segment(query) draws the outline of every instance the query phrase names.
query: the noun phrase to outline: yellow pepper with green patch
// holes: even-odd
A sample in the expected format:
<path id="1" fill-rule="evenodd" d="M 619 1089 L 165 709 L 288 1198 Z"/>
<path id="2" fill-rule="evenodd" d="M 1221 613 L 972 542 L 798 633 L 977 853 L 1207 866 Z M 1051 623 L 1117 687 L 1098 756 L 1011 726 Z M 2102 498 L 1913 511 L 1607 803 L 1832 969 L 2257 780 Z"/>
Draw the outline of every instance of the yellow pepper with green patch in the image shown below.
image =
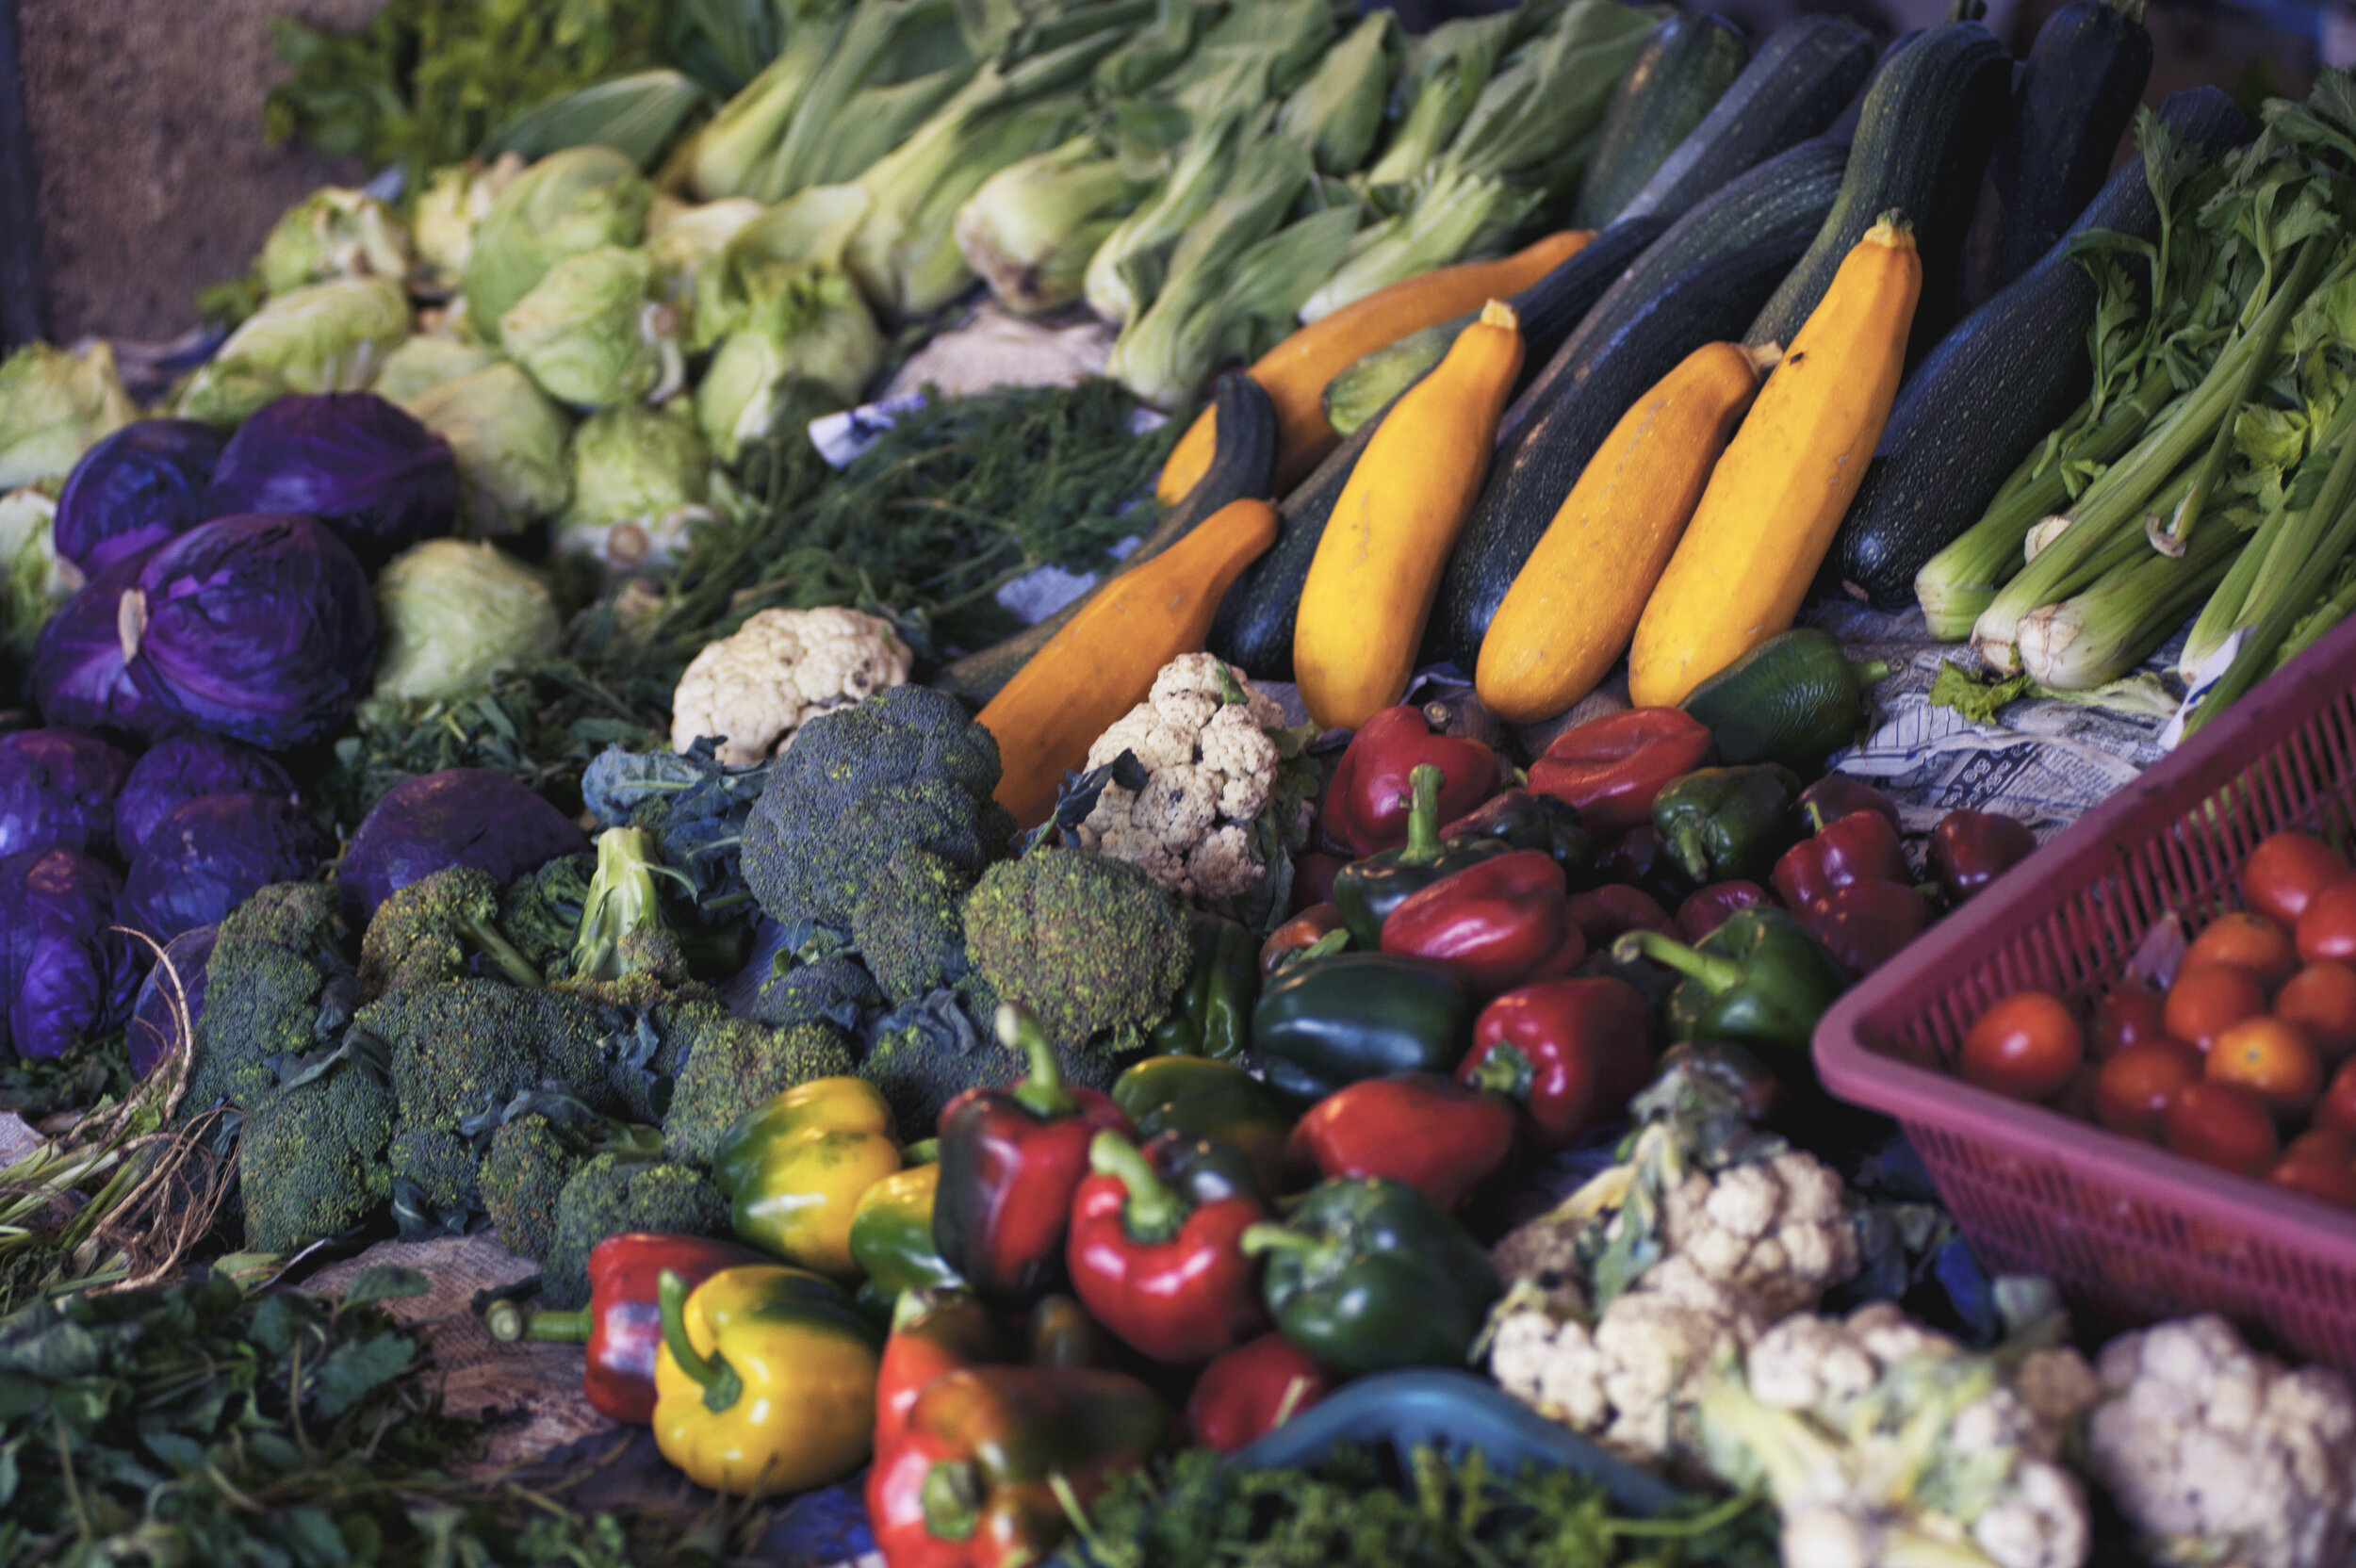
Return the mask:
<path id="1" fill-rule="evenodd" d="M 820 1078 L 787 1089 L 739 1119 L 723 1137 L 713 1161 L 712 1179 L 731 1201 L 731 1226 L 738 1239 L 797 1266 L 842 1278 L 859 1272 L 850 1249 L 850 1231 L 859 1200 L 875 1184 L 901 1170 L 902 1157 L 890 1108 L 875 1086 L 854 1076 Z"/>

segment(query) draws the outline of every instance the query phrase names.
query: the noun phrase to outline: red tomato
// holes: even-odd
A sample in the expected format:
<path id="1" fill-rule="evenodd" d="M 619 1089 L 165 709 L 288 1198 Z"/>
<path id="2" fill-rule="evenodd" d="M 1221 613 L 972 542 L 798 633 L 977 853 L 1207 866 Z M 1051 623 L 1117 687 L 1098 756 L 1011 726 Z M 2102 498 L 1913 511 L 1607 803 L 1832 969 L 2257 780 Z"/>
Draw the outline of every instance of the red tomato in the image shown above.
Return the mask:
<path id="1" fill-rule="evenodd" d="M 2274 1015 L 2299 1024 L 2328 1068 L 2356 1052 L 2356 970 L 2341 963 L 2327 961 L 2309 964 L 2287 981 L 2275 997 Z"/>
<path id="2" fill-rule="evenodd" d="M 2287 926 L 2296 923 L 2317 890 L 2350 875 L 2350 865 L 2324 841 L 2303 833 L 2282 831 L 2262 841 L 2243 869 L 2241 880 L 2244 902 L 2251 908 Z"/>
<path id="3" fill-rule="evenodd" d="M 2168 1034 L 2206 1052 L 2228 1026 L 2266 1012 L 2266 1001 L 2261 982 L 2247 970 L 2228 965 L 2214 965 L 2183 970 L 2168 991 L 2163 1012 Z"/>
<path id="4" fill-rule="evenodd" d="M 2181 967 L 2188 970 L 2220 963 L 2250 971 L 2270 992 L 2290 977 L 2299 967 L 2299 955 L 2286 929 L 2264 915 L 2234 911 L 2226 913 L 2198 934 L 2189 945 Z"/>
<path id="5" fill-rule="evenodd" d="M 2316 892 L 2299 917 L 2296 928 L 2296 944 L 2299 956 L 2311 962 L 2325 960 L 2356 963 L 2356 879 L 2339 881 Z"/>
<path id="6" fill-rule="evenodd" d="M 2314 1128 L 2293 1139 L 2283 1150 L 2284 1160 L 2298 1159 L 2315 1160 L 2356 1168 L 2356 1135 L 2327 1128 Z"/>
<path id="7" fill-rule="evenodd" d="M 2338 1131 L 2356 1137 L 2356 1057 L 2343 1063 L 2328 1086 L 2318 1104 L 2314 1119 L 2315 1127 Z"/>
<path id="8" fill-rule="evenodd" d="M 2343 1208 L 2356 1209 L 2356 1167 L 2286 1155 L 2275 1164 L 2267 1174 L 2267 1180 L 2277 1184 L 2321 1199 Z"/>
<path id="9" fill-rule="evenodd" d="M 2164 996 L 2141 982 L 2128 981 L 2105 993 L 2097 1003 L 2088 1042 L 2091 1054 L 2098 1060 L 2105 1060 L 2125 1047 L 2167 1036 Z"/>
<path id="10" fill-rule="evenodd" d="M 2065 1086 L 2085 1058 L 2081 1028 L 2065 1004 L 2048 992 L 2025 991 L 2003 999 L 1974 1021 L 1963 1043 L 1957 1067 L 1962 1078 L 1977 1086 L 2023 1100 L 2042 1100 Z"/>
<path id="11" fill-rule="evenodd" d="M 2207 1054 L 2204 1075 L 2211 1081 L 2239 1084 L 2256 1093 L 2273 1111 L 2285 1114 L 2299 1112 L 2311 1103 L 2323 1084 L 2320 1059 L 2298 1024 L 2263 1014 L 2233 1024 L 2221 1033 Z"/>
<path id="12" fill-rule="evenodd" d="M 2244 1174 L 2257 1175 L 2273 1164 L 2279 1148 L 2273 1117 L 2257 1095 L 2236 1084 L 2204 1081 L 2185 1086 L 2171 1101 L 2163 1120 L 2168 1148 L 2200 1162 Z"/>
<path id="13" fill-rule="evenodd" d="M 2203 1059 L 2197 1050 L 2176 1039 L 2157 1038 L 2127 1045 L 2103 1063 L 2096 1082 L 2096 1115 L 2102 1124 L 2117 1132 L 2153 1142 L 2161 1141 L 2165 1115 L 2176 1093 L 2203 1077 Z"/>

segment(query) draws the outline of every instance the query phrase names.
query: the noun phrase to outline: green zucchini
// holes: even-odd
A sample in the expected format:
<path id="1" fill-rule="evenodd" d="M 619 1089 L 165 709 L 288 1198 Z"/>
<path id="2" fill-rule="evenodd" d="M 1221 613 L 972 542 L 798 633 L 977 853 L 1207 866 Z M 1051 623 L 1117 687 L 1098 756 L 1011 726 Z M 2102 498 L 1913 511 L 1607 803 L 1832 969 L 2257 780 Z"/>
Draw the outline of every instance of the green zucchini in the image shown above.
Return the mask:
<path id="1" fill-rule="evenodd" d="M 1732 22 L 1707 12 L 1678 11 L 1657 23 L 1624 74 L 1606 108 L 1595 147 L 1571 213 L 1571 227 L 1598 229 L 1613 220 L 1740 76 L 1749 57 L 1748 44 Z"/>
<path id="2" fill-rule="evenodd" d="M 1909 341 L 1910 363 L 1937 343 L 1955 318 L 1961 248 L 1988 160 L 2011 103 L 2012 57 L 1980 22 L 1952 22 L 1929 29 L 1890 60 L 1866 97 L 1841 192 L 1811 248 L 1745 335 L 1750 346 L 1790 342 L 1826 291 L 1841 261 L 1881 216 L 1895 210 L 1913 223 L 1924 278 Z"/>
<path id="3" fill-rule="evenodd" d="M 1886 662 L 1850 662 L 1837 638 L 1819 629 L 1803 627 L 1769 638 L 1688 694 L 1682 709 L 1710 729 L 1721 760 L 1731 766 L 1773 761 L 1814 772 L 1829 753 L 1857 742 L 1865 721 L 1863 703 L 1868 690 L 1890 673 Z"/>
<path id="4" fill-rule="evenodd" d="M 1620 210 L 1618 216 L 1679 219 L 1736 177 L 1824 131 L 1861 88 L 1875 56 L 1870 34 L 1851 21 L 1830 16 L 1804 16 L 1784 24 L 1769 37 L 1731 86 Z"/>
<path id="5" fill-rule="evenodd" d="M 1197 525 L 1236 499 L 1269 494 L 1277 453 L 1275 412 L 1266 391 L 1240 371 L 1222 376 L 1216 386 L 1217 433 L 1211 462 L 1192 490 L 1163 515 L 1104 580 L 1155 557 L 1186 536 Z M 1069 605 L 998 644 L 946 665 L 928 683 L 976 705 L 985 704 L 1080 611 L 1098 589 L 1091 589 Z"/>
<path id="6" fill-rule="evenodd" d="M 1618 277 L 1668 226 L 1660 220 L 1639 218 L 1612 225 L 1538 282 L 1510 299 L 1520 320 L 1525 348 L 1523 377 L 1533 377 Z M 1477 312 L 1468 312 L 1451 320 L 1423 330 L 1362 357 L 1330 382 L 1323 397 L 1330 425 L 1346 437 L 1436 365 Z"/>

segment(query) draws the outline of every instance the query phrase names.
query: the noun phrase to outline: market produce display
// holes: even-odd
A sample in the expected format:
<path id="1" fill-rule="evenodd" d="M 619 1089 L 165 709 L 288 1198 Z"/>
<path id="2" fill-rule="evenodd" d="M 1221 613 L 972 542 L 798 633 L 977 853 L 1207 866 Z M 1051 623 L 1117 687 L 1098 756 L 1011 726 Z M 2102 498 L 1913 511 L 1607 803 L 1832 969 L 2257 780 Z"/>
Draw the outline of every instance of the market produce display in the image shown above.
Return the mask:
<path id="1" fill-rule="evenodd" d="M 382 1315 L 430 1282 L 376 1267 L 333 1304 L 303 1288 L 324 1256 L 475 1237 L 537 1270 L 470 1303 L 496 1342 L 582 1345 L 579 1398 L 728 1507 L 693 1552 L 752 1555 L 766 1509 L 808 1492 L 857 1504 L 889 1568 L 1314 1562 L 2080 1566 L 2100 1560 L 2347 1568 L 2356 1558 L 2356 1369 L 2286 1365 L 2219 1316 L 2074 1320 L 2044 1279 L 1986 1273 L 1898 1128 L 1828 1095 L 1809 1044 L 1839 998 L 2037 855 L 2029 824 L 1885 792 L 1840 770 L 1891 669 L 1807 620 L 1812 594 L 1921 609 L 1962 651 L 1939 690 L 1985 716 L 2030 690 L 2094 694 L 2170 641 L 2190 732 L 2356 607 L 2356 401 L 2348 400 L 2356 85 L 2338 72 L 2252 119 L 2211 88 L 2140 112 L 2152 45 L 2129 0 L 2070 0 L 2017 63 L 1968 7 L 1881 54 L 1853 23 L 1808 16 L 1753 41 L 1726 19 L 1595 0 L 1535 0 L 1423 33 L 1317 0 L 602 2 L 551 31 L 532 6 L 394 6 L 356 36 L 295 26 L 271 126 L 401 172 L 299 203 L 236 285 L 208 292 L 212 351 L 142 409 L 102 346 L 28 349 L 0 366 L 0 1561 L 618 1563 L 681 1560 L 661 1519 L 432 1468 L 483 1434 L 433 1406 L 433 1335 Z M 2225 1170 L 2327 1227 L 2356 1203 L 2356 887 L 2344 811 L 2254 845 L 2233 907 L 2185 908 L 2099 999 L 2017 990 L 1971 1019 L 1953 1072 Z M 892 372 L 983 317 L 1098 324 L 1105 374 L 954 396 Z"/>

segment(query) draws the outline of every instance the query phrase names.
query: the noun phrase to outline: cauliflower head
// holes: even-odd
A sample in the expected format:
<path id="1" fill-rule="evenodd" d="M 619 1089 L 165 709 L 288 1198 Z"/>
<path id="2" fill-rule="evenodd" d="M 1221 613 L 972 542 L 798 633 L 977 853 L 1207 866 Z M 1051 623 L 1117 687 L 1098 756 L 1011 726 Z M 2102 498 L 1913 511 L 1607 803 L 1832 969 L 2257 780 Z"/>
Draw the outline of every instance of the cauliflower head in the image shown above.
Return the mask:
<path id="1" fill-rule="evenodd" d="M 1146 771 L 1147 780 L 1137 792 L 1108 783 L 1077 834 L 1080 847 L 1138 864 L 1154 880 L 1186 897 L 1207 901 L 1234 898 L 1252 889 L 1267 872 L 1258 849 L 1257 823 L 1274 800 L 1282 754 L 1271 733 L 1284 727 L 1278 704 L 1210 653 L 1182 655 L 1160 670 L 1146 700 L 1135 707 L 1091 744 L 1086 768 L 1106 767 L 1127 750 Z"/>
<path id="2" fill-rule="evenodd" d="M 1670 1256 L 1686 1258 L 1702 1275 L 1748 1298 L 1749 1312 L 1767 1323 L 1812 1307 L 1827 1290 L 1853 1276 L 1859 1265 L 1857 1234 L 1847 1210 L 1845 1189 L 1838 1173 L 1806 1152 L 1787 1151 L 1769 1159 L 1732 1166 L 1713 1173 L 1692 1171 L 1666 1193 L 1661 1234 Z"/>
<path id="3" fill-rule="evenodd" d="M 2150 1560 L 2161 1563 L 2233 1562 L 2248 1568 L 2343 1568 L 2356 1548 L 2356 1398 L 2346 1378 L 2315 1366 L 2293 1371 L 2250 1348 L 2224 1318 L 2204 1315 L 2124 1335 L 2103 1348 L 2098 1364 L 2102 1395 L 2087 1428 L 2086 1469 L 2135 1528 Z"/>
<path id="4" fill-rule="evenodd" d="M 913 655 L 886 620 L 856 610 L 829 607 L 808 610 L 767 609 L 750 617 L 735 634 L 704 646 L 686 669 L 675 693 L 672 740 L 675 750 L 685 753 L 703 736 L 720 738 L 717 760 L 730 765 L 751 764 L 782 751 L 801 726 L 825 711 L 857 703 L 879 690 L 907 683 Z"/>

